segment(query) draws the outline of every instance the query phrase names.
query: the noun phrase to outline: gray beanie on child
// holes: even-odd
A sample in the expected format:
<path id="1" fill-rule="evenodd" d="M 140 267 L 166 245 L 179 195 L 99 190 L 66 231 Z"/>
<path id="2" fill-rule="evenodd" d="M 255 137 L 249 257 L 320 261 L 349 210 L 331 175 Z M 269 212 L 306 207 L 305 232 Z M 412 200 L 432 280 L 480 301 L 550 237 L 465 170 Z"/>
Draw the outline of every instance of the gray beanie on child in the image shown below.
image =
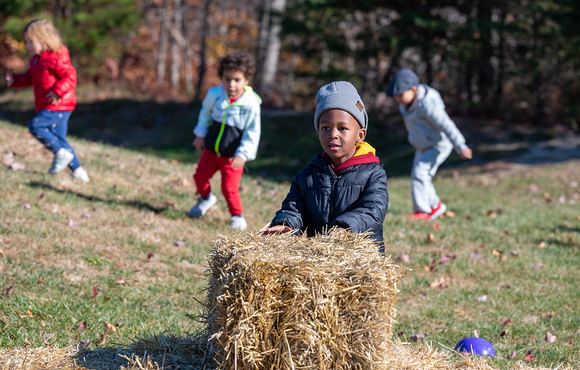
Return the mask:
<path id="1" fill-rule="evenodd" d="M 320 116 L 326 111 L 332 109 L 339 109 L 347 112 L 355 118 L 363 129 L 367 129 L 368 123 L 368 116 L 361 98 L 356 89 L 351 83 L 344 81 L 337 81 L 328 84 L 320 88 L 315 99 L 317 105 L 314 118 L 314 123 L 315 129 L 318 133 L 318 127 Z"/>
<path id="2" fill-rule="evenodd" d="M 392 97 L 397 96 L 401 94 L 405 91 L 419 85 L 419 81 L 418 77 L 412 70 L 408 69 L 402 69 L 394 75 L 389 84 L 386 91 L 387 96 Z"/>

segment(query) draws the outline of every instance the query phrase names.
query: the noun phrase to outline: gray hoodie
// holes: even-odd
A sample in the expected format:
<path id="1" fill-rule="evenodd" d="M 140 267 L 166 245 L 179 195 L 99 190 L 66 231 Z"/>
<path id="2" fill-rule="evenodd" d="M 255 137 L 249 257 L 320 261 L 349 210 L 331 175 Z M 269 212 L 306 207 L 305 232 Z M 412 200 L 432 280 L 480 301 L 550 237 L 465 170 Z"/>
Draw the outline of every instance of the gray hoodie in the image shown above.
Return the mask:
<path id="1" fill-rule="evenodd" d="M 410 106 L 399 105 L 399 109 L 403 117 L 408 134 L 408 139 L 411 145 L 418 150 L 423 151 L 443 142 L 450 142 L 458 154 L 468 148 L 464 137 L 446 112 L 444 103 L 438 91 L 426 85 L 422 84 L 418 86 L 417 94 Z"/>

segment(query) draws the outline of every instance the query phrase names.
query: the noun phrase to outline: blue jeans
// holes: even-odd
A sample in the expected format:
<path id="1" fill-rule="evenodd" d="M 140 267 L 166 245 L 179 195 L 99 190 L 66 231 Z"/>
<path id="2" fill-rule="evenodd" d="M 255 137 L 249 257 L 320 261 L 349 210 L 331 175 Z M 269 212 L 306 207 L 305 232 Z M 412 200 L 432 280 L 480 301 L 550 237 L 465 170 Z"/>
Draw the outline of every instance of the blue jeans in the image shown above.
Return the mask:
<path id="1" fill-rule="evenodd" d="M 30 133 L 42 143 L 49 150 L 56 154 L 62 147 L 68 150 L 75 156 L 69 165 L 69 168 L 74 171 L 81 166 L 77 155 L 67 141 L 66 136 L 68 128 L 68 121 L 73 111 L 57 111 L 43 110 L 35 116 L 28 126 Z"/>

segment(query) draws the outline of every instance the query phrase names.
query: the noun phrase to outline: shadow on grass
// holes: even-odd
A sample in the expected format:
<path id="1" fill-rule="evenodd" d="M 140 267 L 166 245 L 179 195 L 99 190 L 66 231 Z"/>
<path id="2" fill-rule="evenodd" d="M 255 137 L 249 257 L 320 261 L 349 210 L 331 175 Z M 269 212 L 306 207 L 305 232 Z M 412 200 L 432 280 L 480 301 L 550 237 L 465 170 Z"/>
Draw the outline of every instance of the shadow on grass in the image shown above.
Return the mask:
<path id="1" fill-rule="evenodd" d="M 149 338 L 139 340 L 127 346 L 101 347 L 94 350 L 81 350 L 73 356 L 75 363 L 85 369 L 106 370 L 129 369 L 172 369 L 195 370 L 209 370 L 215 368 L 212 355 L 207 355 L 211 350 L 201 336 L 192 335 L 188 336 L 155 335 Z"/>
<path id="2" fill-rule="evenodd" d="M 199 154 L 191 145 L 194 138 L 193 131 L 201 107 L 200 103 L 161 102 L 130 99 L 109 99 L 87 103 L 79 103 L 72 116 L 69 125 L 69 135 L 91 141 L 105 143 L 188 163 L 198 162 Z M 441 168 L 458 168 L 498 161 L 506 161 L 525 164 L 543 164 L 556 163 L 573 158 L 580 158 L 580 136 L 572 134 L 577 140 L 558 140 L 570 137 L 570 133 L 557 127 L 523 127 L 510 123 L 478 121 L 477 123 L 457 117 L 456 123 L 474 151 L 474 160 L 469 162 L 463 161 L 454 153 Z M 317 134 L 313 127 L 313 112 L 303 112 L 262 109 L 262 133 L 257 159 L 247 164 L 248 173 L 277 181 L 288 181 L 316 155 L 322 151 Z M 376 149 L 389 177 L 409 176 L 415 151 L 408 143 L 406 130 L 399 114 L 370 112 L 367 140 Z M 22 109 L 23 103 L 6 101 L 0 104 L 0 118 L 24 126 L 35 116 L 33 108 Z"/>
<path id="3" fill-rule="evenodd" d="M 132 207 L 141 210 L 148 210 L 160 215 L 173 208 L 169 203 L 162 206 L 155 206 L 148 203 L 136 200 L 125 200 L 121 201 L 109 199 L 103 199 L 103 198 L 91 195 L 87 195 L 69 190 L 64 190 L 56 188 L 52 185 L 36 181 L 32 181 L 27 185 L 32 188 L 38 188 L 49 191 L 55 192 L 55 193 L 72 195 L 76 197 L 90 202 L 107 204 L 112 205 L 120 205 Z"/>

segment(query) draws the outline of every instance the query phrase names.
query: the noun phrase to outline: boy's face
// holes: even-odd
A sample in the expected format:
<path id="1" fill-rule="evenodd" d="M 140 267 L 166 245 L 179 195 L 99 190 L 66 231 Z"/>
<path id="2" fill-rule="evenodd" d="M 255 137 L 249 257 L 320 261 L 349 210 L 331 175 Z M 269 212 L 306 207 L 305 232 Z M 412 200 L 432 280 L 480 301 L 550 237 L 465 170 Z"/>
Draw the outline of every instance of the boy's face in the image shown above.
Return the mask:
<path id="1" fill-rule="evenodd" d="M 243 72 L 229 69 L 224 71 L 222 78 L 222 83 L 230 99 L 236 99 L 240 97 L 244 92 L 244 86 L 248 85 L 249 81 L 245 76 Z"/>
<path id="2" fill-rule="evenodd" d="M 397 102 L 398 103 L 402 105 L 408 105 L 412 102 L 416 95 L 417 91 L 417 87 L 415 85 L 414 87 L 410 89 L 405 91 L 401 94 L 394 97 L 394 98 Z"/>
<path id="3" fill-rule="evenodd" d="M 322 113 L 319 122 L 319 138 L 322 148 L 328 155 L 332 163 L 336 167 L 353 157 L 356 151 L 356 144 L 364 141 L 366 134 L 366 130 L 361 128 L 357 120 L 347 112 L 339 109 L 331 109 Z"/>

